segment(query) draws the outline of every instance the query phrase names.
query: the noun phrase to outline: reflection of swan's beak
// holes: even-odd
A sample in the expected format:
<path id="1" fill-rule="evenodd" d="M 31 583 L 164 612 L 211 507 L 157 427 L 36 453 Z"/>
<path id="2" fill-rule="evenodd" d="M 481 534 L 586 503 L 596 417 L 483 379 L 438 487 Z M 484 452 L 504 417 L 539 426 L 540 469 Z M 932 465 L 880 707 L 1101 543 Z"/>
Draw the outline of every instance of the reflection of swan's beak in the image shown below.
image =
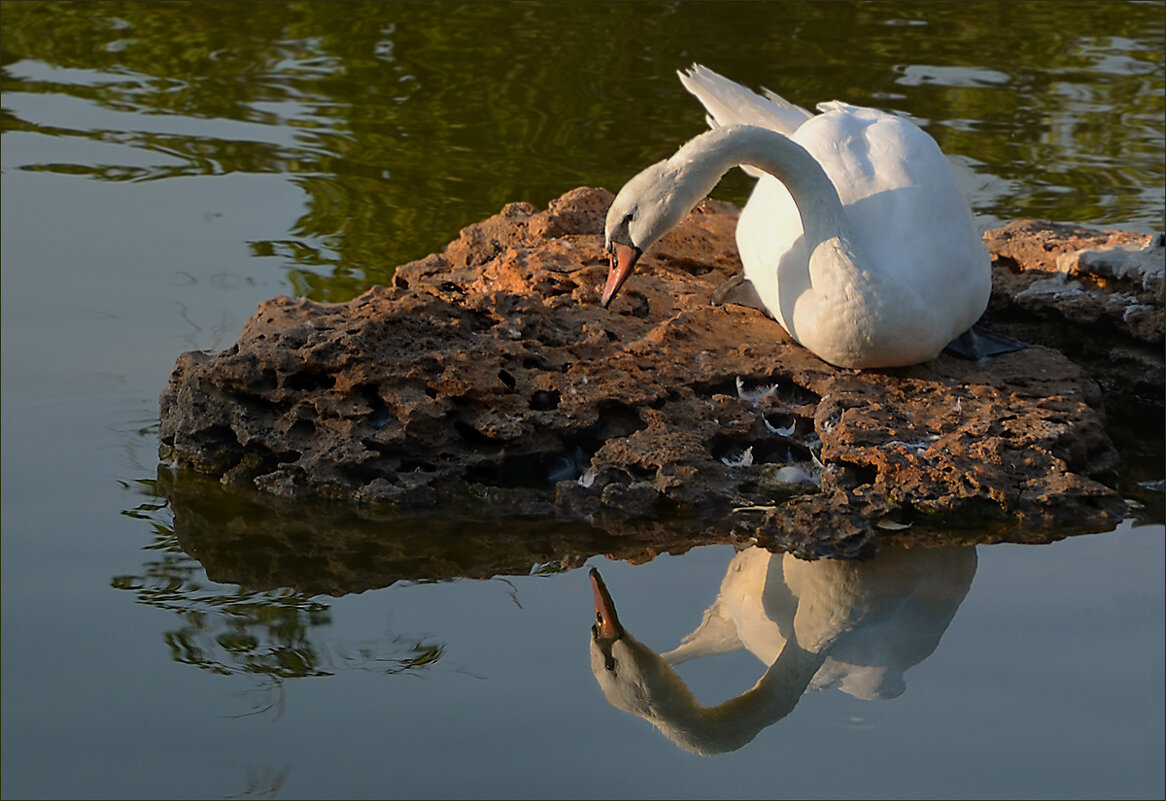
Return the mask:
<path id="1" fill-rule="evenodd" d="M 624 632 L 618 620 L 614 604 L 608 591 L 598 571 L 593 568 L 589 571 L 593 592 L 596 623 L 592 626 L 596 639 L 605 640 L 615 640 L 623 636 Z"/>
<path id="2" fill-rule="evenodd" d="M 630 275 L 642 252 L 639 248 L 618 243 L 612 243 L 609 247 L 611 265 L 605 286 L 601 298 L 601 305 L 606 308 Z"/>

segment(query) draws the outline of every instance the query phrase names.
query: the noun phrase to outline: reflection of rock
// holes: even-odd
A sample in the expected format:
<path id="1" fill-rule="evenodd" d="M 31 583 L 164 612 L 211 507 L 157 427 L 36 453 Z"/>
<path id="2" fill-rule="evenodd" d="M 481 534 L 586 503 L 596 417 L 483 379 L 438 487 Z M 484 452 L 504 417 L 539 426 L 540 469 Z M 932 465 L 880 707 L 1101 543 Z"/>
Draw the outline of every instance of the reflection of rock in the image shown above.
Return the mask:
<path id="1" fill-rule="evenodd" d="M 608 192 L 579 188 L 539 212 L 527 204 L 512 204 L 490 219 L 468 228 L 444 252 L 398 268 L 392 288 L 375 288 L 345 305 L 276 299 L 263 303 L 234 347 L 214 355 L 183 353 L 162 397 L 161 439 L 166 457 L 237 485 L 288 498 L 319 496 L 413 508 L 469 503 L 475 517 L 523 514 L 592 521 L 614 533 L 634 519 L 701 514 L 709 531 L 750 533 L 764 543 L 814 553 L 851 555 L 870 552 L 879 521 L 909 517 L 996 526 L 991 538 L 1030 539 L 1110 528 L 1125 510 L 1115 491 L 1090 477 L 1114 468 L 1118 460 L 1099 413 L 1101 394 L 1086 372 L 1055 351 L 1038 346 L 979 365 L 945 356 L 917 367 L 860 373 L 829 367 L 792 342 L 776 324 L 750 308 L 708 305 L 713 289 L 740 267 L 732 238 L 736 209 L 706 201 L 658 245 L 609 311 L 595 303 L 607 269 L 600 234 Z M 764 507 L 730 515 L 730 508 Z"/>
<path id="2" fill-rule="evenodd" d="M 905 688 L 903 673 L 932 654 L 972 583 L 977 562 L 974 547 L 903 549 L 889 546 L 872 561 L 817 560 L 810 562 L 752 547 L 738 554 L 730 565 L 719 594 L 700 625 L 676 650 L 660 655 L 630 635 L 621 624 L 609 592 L 596 571 L 592 571 L 596 618 L 590 644 L 592 671 L 610 704 L 646 719 L 684 749 L 706 755 L 739 749 L 765 728 L 789 714 L 805 691 L 834 687 L 864 699 L 897 697 Z M 744 649 L 752 652 L 769 668 L 755 686 L 740 695 L 714 707 L 701 706 L 672 666 L 690 659 Z"/>
<path id="3" fill-rule="evenodd" d="M 215 482 L 196 475 L 178 476 L 165 468 L 159 472 L 159 491 L 167 498 L 174 515 L 174 534 L 181 548 L 200 562 L 211 580 L 239 584 L 251 590 L 290 588 L 307 595 L 341 595 L 390 586 L 399 581 L 430 581 L 457 578 L 488 578 L 500 575 L 528 576 L 533 571 L 556 571 L 580 565 L 591 555 L 602 553 L 631 562 L 644 562 L 665 551 L 680 553 L 693 546 L 717 541 L 700 531 L 644 522 L 615 538 L 597 526 L 567 521 L 551 524 L 543 520 L 474 520 L 467 509 L 446 508 L 440 518 L 430 513 L 416 517 L 377 514 L 375 509 L 354 511 L 340 505 L 306 500 L 292 505 L 263 493 L 228 491 Z"/>

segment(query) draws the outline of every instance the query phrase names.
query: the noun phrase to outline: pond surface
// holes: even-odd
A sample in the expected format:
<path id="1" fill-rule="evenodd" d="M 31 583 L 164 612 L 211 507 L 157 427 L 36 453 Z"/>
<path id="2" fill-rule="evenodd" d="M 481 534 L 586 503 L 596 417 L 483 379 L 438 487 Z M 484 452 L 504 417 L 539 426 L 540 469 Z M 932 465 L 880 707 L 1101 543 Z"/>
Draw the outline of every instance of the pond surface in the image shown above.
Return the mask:
<path id="1" fill-rule="evenodd" d="M 157 461 L 157 398 L 179 351 L 228 348 L 259 301 L 281 294 L 342 301 L 391 278 L 393 266 L 440 249 L 463 227 L 518 199 L 541 205 L 577 185 L 617 186 L 703 128 L 703 114 L 674 74 L 694 61 L 806 105 L 833 98 L 910 113 L 950 154 L 982 227 L 1028 216 L 1148 231 L 1164 228 L 1164 5 L 1160 3 L 327 4 L 275 3 L 6 3 L 2 4 L 2 593 L 2 794 L 6 797 L 1163 797 L 1165 530 L 1152 509 L 1111 531 L 1040 546 L 999 545 L 912 554 L 890 551 L 864 567 L 708 546 L 634 565 L 566 551 L 536 564 L 480 560 L 504 536 L 469 521 L 339 519 L 307 526 L 313 535 L 435 543 L 422 559 L 406 546 L 379 573 L 357 564 L 295 564 L 295 510 L 272 513 L 221 492 L 171 504 Z M 617 707 L 591 673 L 592 567 L 597 568 L 646 666 L 700 628 L 676 669 L 701 705 L 712 706 L 759 688 L 723 712 L 733 736 L 681 730 L 688 708 L 647 681 L 650 723 Z M 768 662 L 791 636 L 821 644 L 821 662 Z M 329 596 L 310 589 L 324 568 L 349 579 Z M 730 175 L 716 195 L 742 203 L 750 183 Z M 525 522 L 522 536 L 551 538 L 560 524 Z"/>

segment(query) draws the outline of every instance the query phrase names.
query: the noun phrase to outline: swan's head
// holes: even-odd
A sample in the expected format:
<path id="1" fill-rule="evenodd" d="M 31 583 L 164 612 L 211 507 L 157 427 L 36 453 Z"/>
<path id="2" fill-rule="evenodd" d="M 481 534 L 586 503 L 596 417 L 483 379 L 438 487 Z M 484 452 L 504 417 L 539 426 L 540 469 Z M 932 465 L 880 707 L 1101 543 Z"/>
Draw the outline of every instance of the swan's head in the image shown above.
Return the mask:
<path id="1" fill-rule="evenodd" d="M 592 567 L 589 573 L 594 599 L 595 621 L 591 628 L 591 648 L 594 662 L 598 651 L 606 671 L 611 672 L 615 669 L 615 659 L 612 652 L 614 644 L 627 634 L 619 622 L 613 601 L 598 571 Z"/>
<path id="2" fill-rule="evenodd" d="M 681 748 L 697 754 L 710 755 L 739 748 L 751 740 L 762 727 L 738 720 L 742 713 L 751 720 L 759 717 L 750 710 L 752 704 L 735 702 L 738 713 L 704 709 L 683 681 L 660 655 L 628 634 L 620 624 L 610 595 L 598 572 L 592 568 L 590 574 L 595 604 L 595 621 L 591 628 L 590 654 L 592 672 L 611 706 L 634 714 L 651 723 Z"/>
<path id="3" fill-rule="evenodd" d="M 627 633 L 618 620 L 614 603 L 598 571 L 591 568 L 590 575 L 594 598 L 595 620 L 591 628 L 590 652 L 592 672 L 611 705 L 657 722 L 659 702 L 678 692 L 686 694 L 681 681 L 659 655 Z"/>
<path id="4" fill-rule="evenodd" d="M 756 135 L 760 129 L 738 125 L 721 127 L 703 133 L 686 143 L 670 158 L 652 165 L 630 179 L 618 193 L 607 213 L 605 231 L 605 245 L 611 260 L 611 267 L 600 302 L 606 307 L 627 279 L 639 257 L 667 232 L 677 225 L 694 206 L 710 192 L 734 161 L 738 139 Z M 771 132 L 761 132 L 766 137 L 778 135 Z"/>
<path id="5" fill-rule="evenodd" d="M 605 231 L 605 246 L 611 261 L 610 271 L 601 298 L 601 304 L 606 308 L 629 276 L 641 255 L 682 219 L 689 209 L 676 193 L 676 172 L 671 160 L 665 160 L 647 168 L 628 181 L 618 194 L 607 212 Z"/>

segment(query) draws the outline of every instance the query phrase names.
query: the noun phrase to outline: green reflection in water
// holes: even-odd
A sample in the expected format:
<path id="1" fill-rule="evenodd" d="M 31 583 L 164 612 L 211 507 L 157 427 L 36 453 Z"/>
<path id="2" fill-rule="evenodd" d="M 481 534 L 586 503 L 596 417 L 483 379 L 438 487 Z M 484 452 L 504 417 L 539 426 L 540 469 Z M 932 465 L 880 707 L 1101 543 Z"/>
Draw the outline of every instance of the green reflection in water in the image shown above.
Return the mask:
<path id="1" fill-rule="evenodd" d="M 1158 230 L 1163 224 L 1164 6 L 1160 3 L 737 3 L 631 3 L 100 3 L 4 4 L 3 92 L 67 97 L 85 104 L 72 126 L 54 125 L 4 110 L 2 130 L 117 144 L 140 153 L 126 163 L 28 164 L 22 167 L 105 180 L 136 181 L 238 172 L 287 174 L 305 193 L 305 211 L 282 239 L 250 242 L 252 253 L 289 266 L 294 293 L 322 300 L 343 300 L 391 277 L 393 266 L 441 248 L 460 228 L 520 199 L 540 204 L 581 183 L 617 188 L 633 172 L 703 129 L 702 112 L 675 80 L 674 70 L 697 59 L 745 84 L 767 86 L 803 104 L 836 98 L 903 111 L 920 120 L 946 151 L 967 167 L 973 204 L 986 224 L 1028 216 Z M 738 175 L 717 193 L 741 204 L 750 184 Z"/>
<path id="2" fill-rule="evenodd" d="M 158 495 L 155 481 L 143 480 L 128 488 L 149 498 L 122 513 L 150 524 L 153 541 L 143 549 L 150 557 L 138 574 L 117 575 L 110 581 L 113 588 L 135 592 L 140 603 L 175 613 L 180 623 L 163 635 L 172 660 L 224 676 L 245 675 L 258 680 L 266 696 L 255 712 L 280 708 L 282 680 L 331 675 L 343 670 L 375 671 L 392 675 L 427 668 L 437 663 L 445 653 L 445 645 L 426 638 L 387 635 L 362 643 L 332 644 L 318 632 L 333 624 L 330 606 L 307 594 L 290 589 L 257 590 L 206 581 L 203 566 L 183 551 L 171 525 L 169 507 Z"/>

